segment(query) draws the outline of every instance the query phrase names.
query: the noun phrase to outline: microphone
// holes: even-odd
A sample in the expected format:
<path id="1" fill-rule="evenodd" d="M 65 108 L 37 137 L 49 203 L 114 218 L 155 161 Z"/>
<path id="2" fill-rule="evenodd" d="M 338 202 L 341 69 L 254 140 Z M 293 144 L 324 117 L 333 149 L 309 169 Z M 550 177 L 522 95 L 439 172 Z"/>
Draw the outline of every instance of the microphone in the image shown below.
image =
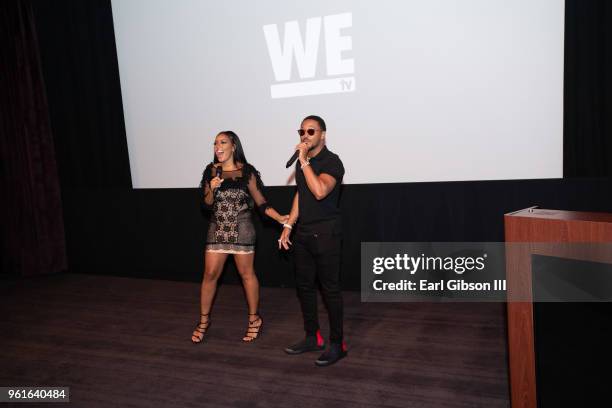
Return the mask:
<path id="1" fill-rule="evenodd" d="M 215 176 L 219 178 L 222 178 L 222 167 L 220 164 L 219 166 L 215 168 Z M 213 194 L 215 198 L 217 197 L 219 192 L 219 188 L 217 188 L 214 190 L 214 194 Z"/>
<path id="2" fill-rule="evenodd" d="M 299 155 L 299 150 L 296 150 L 289 160 L 286 164 L 286 168 L 288 168 L 292 166 L 294 162 L 298 159 Z"/>

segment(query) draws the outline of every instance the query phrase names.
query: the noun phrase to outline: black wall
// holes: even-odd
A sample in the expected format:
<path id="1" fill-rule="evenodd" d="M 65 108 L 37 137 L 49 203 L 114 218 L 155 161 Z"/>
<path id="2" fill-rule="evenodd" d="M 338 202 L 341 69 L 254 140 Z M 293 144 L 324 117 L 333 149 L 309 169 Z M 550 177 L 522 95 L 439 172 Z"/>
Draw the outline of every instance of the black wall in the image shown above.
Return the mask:
<path id="1" fill-rule="evenodd" d="M 344 185 L 341 201 L 344 215 L 343 280 L 347 289 L 359 289 L 360 260 L 360 243 L 368 241 L 503 241 L 503 213 L 535 205 L 544 207 L 577 210 L 612 211 L 612 196 L 608 179 L 548 180 L 360 185 Z M 198 189 L 118 190 L 99 189 L 95 190 L 74 190 L 64 195 L 70 267 L 73 272 L 121 275 L 195 281 L 200 279 L 203 265 L 202 252 L 207 220 L 200 212 Z M 293 286 L 291 255 L 279 252 L 275 247 L 279 232 L 277 225 L 262 221 L 255 215 L 258 234 L 256 268 L 263 285 L 274 286 Z M 282 210 L 288 211 L 293 192 L 291 187 L 268 187 L 268 200 Z M 227 272 L 226 281 L 236 281 L 235 272 Z"/>
<path id="2" fill-rule="evenodd" d="M 34 3 L 62 187 L 69 265 L 71 272 L 105 274 L 196 281 L 201 278 L 203 241 L 207 222 L 200 212 L 198 189 L 131 190 L 130 177 L 110 1 L 39 1 Z M 592 177 L 548 180 L 534 180 L 351 185 L 344 186 L 342 197 L 345 239 L 343 263 L 343 279 L 347 288 L 358 289 L 360 241 L 503 241 L 503 213 L 534 205 L 567 210 L 612 211 L 609 129 L 609 87 L 596 85 L 608 83 L 600 68 L 612 52 L 603 43 L 595 46 L 589 42 L 592 21 L 612 21 L 605 3 L 567 0 L 566 32 L 565 177 Z M 257 220 L 258 240 L 256 267 L 262 283 L 271 286 L 289 286 L 293 284 L 291 254 L 281 254 L 275 248 L 279 227 Z M 268 188 L 268 200 L 281 211 L 289 210 L 293 187 Z M 236 275 L 229 271 L 224 279 L 235 282 Z M 201 175 L 194 174 L 194 188 Z M 600 73 L 592 77 L 590 69 Z M 590 52 L 583 51 L 586 43 Z"/>
<path id="3" fill-rule="evenodd" d="M 605 0 L 566 0 L 565 21 L 564 108 L 564 177 L 593 177 L 601 176 L 612 177 L 612 74 L 612 8 L 612 2 Z"/>

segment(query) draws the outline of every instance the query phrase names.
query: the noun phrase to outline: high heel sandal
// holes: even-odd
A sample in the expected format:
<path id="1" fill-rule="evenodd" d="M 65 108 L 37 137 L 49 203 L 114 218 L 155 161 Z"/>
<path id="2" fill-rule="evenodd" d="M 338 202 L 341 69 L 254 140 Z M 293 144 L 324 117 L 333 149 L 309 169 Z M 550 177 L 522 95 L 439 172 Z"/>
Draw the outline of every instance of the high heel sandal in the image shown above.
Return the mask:
<path id="1" fill-rule="evenodd" d="M 262 333 L 263 325 L 263 320 L 260 314 L 258 313 L 249 314 L 249 316 L 254 316 L 256 315 L 260 316 L 256 319 L 251 321 L 249 317 L 249 325 L 245 334 L 243 338 L 243 342 L 249 343 L 254 341 L 259 338 Z M 251 326 L 258 322 L 262 322 L 257 326 Z"/>
<path id="2" fill-rule="evenodd" d="M 210 323 L 210 316 L 209 318 L 210 313 L 206 314 L 201 314 L 201 317 L 207 317 L 207 320 L 204 322 L 200 321 L 197 325 L 192 334 L 192 338 L 191 339 L 193 344 L 198 344 L 204 341 L 205 337 L 205 333 L 206 333 L 209 327 Z M 196 335 L 195 332 L 202 334 L 200 335 Z M 197 338 L 198 340 L 194 340 L 194 338 Z"/>

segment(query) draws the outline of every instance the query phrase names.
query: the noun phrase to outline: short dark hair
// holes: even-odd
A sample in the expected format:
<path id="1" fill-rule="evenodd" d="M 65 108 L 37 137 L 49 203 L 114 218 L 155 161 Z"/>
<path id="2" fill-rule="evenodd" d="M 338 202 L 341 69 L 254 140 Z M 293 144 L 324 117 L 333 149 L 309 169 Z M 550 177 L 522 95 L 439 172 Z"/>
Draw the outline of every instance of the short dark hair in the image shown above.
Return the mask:
<path id="1" fill-rule="evenodd" d="M 314 115 L 309 115 L 302 120 L 302 124 L 305 120 L 315 120 L 318 124 L 320 128 L 322 131 L 326 131 L 326 126 L 325 122 L 320 116 Z"/>

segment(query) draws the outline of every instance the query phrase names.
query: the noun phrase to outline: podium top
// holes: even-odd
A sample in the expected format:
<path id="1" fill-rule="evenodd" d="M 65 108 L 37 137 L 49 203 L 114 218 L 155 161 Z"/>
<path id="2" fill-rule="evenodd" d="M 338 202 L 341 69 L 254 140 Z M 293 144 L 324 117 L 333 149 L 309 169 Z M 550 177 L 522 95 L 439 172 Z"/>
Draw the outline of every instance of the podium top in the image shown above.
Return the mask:
<path id="1" fill-rule="evenodd" d="M 567 221 L 584 221 L 608 223 L 612 223 L 612 213 L 590 212 L 570 211 L 546 209 L 541 209 L 532 207 L 505 214 L 508 217 L 520 217 L 545 219 Z"/>

